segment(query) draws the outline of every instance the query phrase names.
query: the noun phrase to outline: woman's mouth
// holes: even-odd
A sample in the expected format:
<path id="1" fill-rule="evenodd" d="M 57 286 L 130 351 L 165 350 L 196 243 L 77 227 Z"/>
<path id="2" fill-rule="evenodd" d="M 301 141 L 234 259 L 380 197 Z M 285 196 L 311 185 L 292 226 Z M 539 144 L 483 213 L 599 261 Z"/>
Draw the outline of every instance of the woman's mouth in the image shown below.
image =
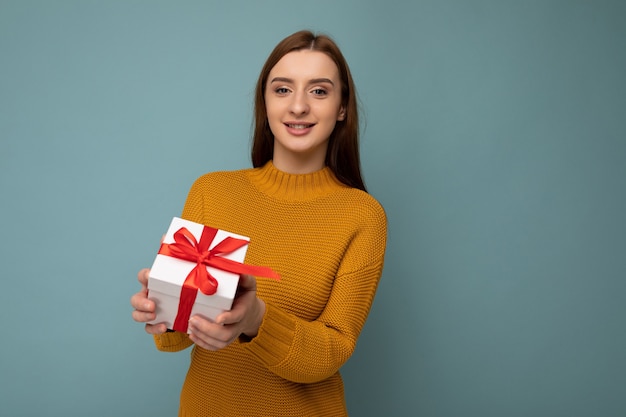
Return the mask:
<path id="1" fill-rule="evenodd" d="M 301 130 L 309 128 L 315 125 L 313 124 L 305 124 L 299 123 L 297 124 L 287 123 L 285 124 L 288 128 L 292 129 Z"/>
<path id="2" fill-rule="evenodd" d="M 303 136 L 308 134 L 312 129 L 315 125 L 314 123 L 284 123 L 285 126 L 288 133 L 293 136 Z"/>

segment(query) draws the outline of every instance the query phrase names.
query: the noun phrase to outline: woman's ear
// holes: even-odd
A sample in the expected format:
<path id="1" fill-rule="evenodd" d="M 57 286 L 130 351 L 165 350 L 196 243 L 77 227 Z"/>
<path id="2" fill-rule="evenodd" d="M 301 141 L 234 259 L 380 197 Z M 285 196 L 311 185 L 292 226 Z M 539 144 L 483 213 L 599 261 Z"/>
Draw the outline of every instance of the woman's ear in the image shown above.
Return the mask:
<path id="1" fill-rule="evenodd" d="M 346 108 L 342 106 L 338 114 L 337 121 L 343 121 L 345 118 L 346 113 L 345 109 Z"/>

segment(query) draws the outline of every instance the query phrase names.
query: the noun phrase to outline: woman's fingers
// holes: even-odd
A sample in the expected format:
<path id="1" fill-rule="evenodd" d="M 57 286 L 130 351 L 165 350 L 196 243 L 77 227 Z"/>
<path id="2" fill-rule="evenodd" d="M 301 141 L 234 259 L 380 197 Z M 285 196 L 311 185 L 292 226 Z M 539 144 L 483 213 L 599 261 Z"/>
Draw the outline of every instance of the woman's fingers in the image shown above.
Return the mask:
<path id="1" fill-rule="evenodd" d="M 240 332 L 235 325 L 221 325 L 205 319 L 199 316 L 195 316 L 190 319 L 189 324 L 190 336 L 191 340 L 199 346 L 209 350 L 218 350 L 227 346 L 235 340 L 239 336 Z"/>
<path id="2" fill-rule="evenodd" d="M 160 334 L 164 333 L 167 331 L 167 327 L 164 323 L 161 323 L 157 324 L 153 324 L 155 325 L 150 324 L 146 324 L 145 329 L 145 331 L 149 334 L 157 335 Z"/>
<path id="3" fill-rule="evenodd" d="M 150 269 L 146 268 L 144 268 L 138 272 L 138 280 L 142 286 L 142 289 L 147 290 L 147 287 Z"/>
<path id="4" fill-rule="evenodd" d="M 138 274 L 138 281 L 142 284 L 142 289 L 131 297 L 130 303 L 133 308 L 132 316 L 135 321 L 140 322 L 147 322 L 155 319 L 156 315 L 155 313 L 156 307 L 155 303 L 148 298 L 147 283 L 149 271 L 148 269 L 142 269 Z"/>

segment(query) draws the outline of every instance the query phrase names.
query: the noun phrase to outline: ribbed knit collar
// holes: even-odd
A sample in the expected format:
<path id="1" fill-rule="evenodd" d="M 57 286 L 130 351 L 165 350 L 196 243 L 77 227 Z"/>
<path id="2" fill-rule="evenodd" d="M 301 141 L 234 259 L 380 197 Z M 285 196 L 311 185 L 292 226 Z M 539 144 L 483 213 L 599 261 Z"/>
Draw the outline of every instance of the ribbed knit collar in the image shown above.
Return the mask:
<path id="1" fill-rule="evenodd" d="M 270 160 L 265 166 L 248 171 L 250 180 L 261 192 L 278 199 L 292 201 L 305 201 L 327 195 L 347 186 L 338 181 L 329 167 L 325 167 L 318 171 L 307 174 L 291 174 L 278 170 Z"/>

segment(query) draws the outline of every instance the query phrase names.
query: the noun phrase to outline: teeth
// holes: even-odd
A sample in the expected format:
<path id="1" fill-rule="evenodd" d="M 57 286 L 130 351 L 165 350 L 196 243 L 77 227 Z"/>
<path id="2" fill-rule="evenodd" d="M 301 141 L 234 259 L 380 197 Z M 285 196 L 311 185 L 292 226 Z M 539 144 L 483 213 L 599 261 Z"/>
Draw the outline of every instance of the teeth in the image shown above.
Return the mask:
<path id="1" fill-rule="evenodd" d="M 309 127 L 309 125 L 301 124 L 291 124 L 287 125 L 291 128 L 296 129 L 304 129 L 308 127 Z"/>

